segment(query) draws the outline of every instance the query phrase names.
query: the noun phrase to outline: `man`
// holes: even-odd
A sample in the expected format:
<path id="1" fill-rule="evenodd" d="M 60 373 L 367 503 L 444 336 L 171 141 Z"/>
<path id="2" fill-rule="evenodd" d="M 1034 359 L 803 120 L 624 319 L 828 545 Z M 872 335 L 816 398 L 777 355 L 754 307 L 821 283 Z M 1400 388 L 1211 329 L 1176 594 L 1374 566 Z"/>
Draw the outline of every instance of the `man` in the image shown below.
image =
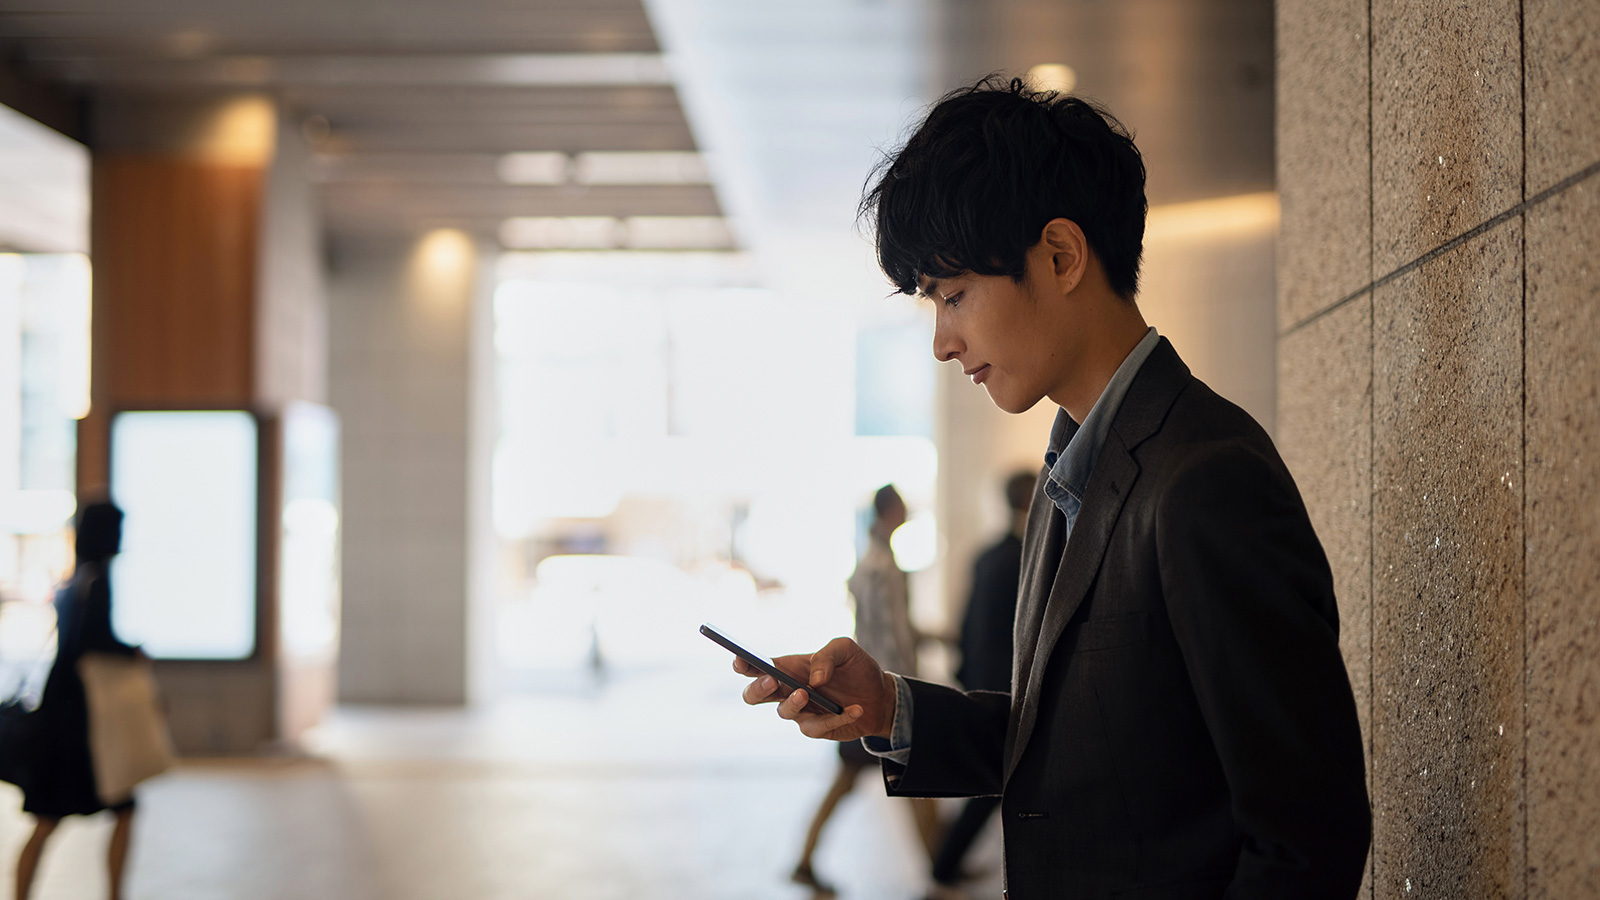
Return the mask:
<path id="1" fill-rule="evenodd" d="M 959 642 L 960 662 L 955 678 L 966 690 L 1009 691 L 1012 660 L 1012 634 L 1022 562 L 1022 539 L 1036 479 L 1031 472 L 1018 472 L 1007 480 L 1004 493 L 1011 515 L 1010 526 L 1004 537 L 981 553 L 974 564 L 969 599 L 964 612 Z M 999 797 L 984 796 L 969 798 L 944 835 L 934 858 L 931 874 L 933 885 L 928 900 L 955 900 L 963 896 L 955 887 L 963 878 L 962 863 L 971 845 L 999 805 Z"/>
<path id="2" fill-rule="evenodd" d="M 850 639 L 837 639 L 815 653 L 778 660 L 847 707 L 839 716 L 808 707 L 807 691 L 787 692 L 763 675 L 745 687 L 747 703 L 772 702 L 809 737 L 864 741 L 880 757 L 891 793 L 920 796 L 1001 796 L 1009 900 L 1045 898 L 1354 898 L 1371 834 L 1361 742 L 1352 694 L 1337 644 L 1337 615 L 1330 571 L 1289 473 L 1259 425 L 1192 376 L 1170 344 L 1146 325 L 1135 302 L 1146 205 L 1143 162 L 1124 128 L 1084 100 L 988 81 L 946 97 L 878 176 L 862 207 L 873 216 L 880 264 L 899 291 L 927 296 L 936 306 L 935 355 L 958 364 L 1006 412 L 1020 413 L 1047 397 L 1059 407 L 1026 528 L 1010 693 L 956 690 L 885 672 Z"/>

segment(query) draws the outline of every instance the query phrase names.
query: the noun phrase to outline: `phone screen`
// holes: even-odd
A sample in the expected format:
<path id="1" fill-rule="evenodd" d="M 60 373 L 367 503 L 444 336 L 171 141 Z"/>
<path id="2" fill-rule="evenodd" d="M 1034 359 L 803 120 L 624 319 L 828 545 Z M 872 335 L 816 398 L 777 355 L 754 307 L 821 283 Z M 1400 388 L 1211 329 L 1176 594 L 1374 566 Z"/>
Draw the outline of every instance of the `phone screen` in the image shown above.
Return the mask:
<path id="1" fill-rule="evenodd" d="M 732 652 L 746 662 L 794 690 L 806 690 L 812 703 L 832 714 L 837 715 L 843 713 L 843 707 L 839 704 L 768 661 L 752 653 L 725 636 L 707 623 L 699 627 L 700 633 Z"/>

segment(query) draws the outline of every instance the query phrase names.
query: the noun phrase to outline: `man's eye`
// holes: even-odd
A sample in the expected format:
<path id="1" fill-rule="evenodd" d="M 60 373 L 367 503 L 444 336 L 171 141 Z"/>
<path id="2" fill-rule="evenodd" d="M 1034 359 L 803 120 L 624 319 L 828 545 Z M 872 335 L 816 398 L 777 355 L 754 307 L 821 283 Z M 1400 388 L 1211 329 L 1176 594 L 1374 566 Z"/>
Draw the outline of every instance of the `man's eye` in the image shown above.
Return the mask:
<path id="1" fill-rule="evenodd" d="M 943 299 L 947 306 L 954 307 L 958 306 L 963 296 L 963 292 L 955 292 L 951 294 L 943 295 Z"/>

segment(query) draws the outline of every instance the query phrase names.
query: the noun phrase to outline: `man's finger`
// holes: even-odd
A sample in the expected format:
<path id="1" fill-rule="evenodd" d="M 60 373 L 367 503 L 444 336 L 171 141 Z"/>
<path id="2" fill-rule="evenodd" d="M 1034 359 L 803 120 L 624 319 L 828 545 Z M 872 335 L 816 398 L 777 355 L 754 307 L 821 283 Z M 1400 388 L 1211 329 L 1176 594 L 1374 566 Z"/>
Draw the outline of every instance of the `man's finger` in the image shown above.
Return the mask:
<path id="1" fill-rule="evenodd" d="M 743 700 L 749 705 L 757 705 L 774 701 L 780 699 L 781 694 L 780 687 L 775 680 L 769 676 L 763 675 L 748 684 L 742 693 Z"/>
<path id="2" fill-rule="evenodd" d="M 808 737 L 821 739 L 830 738 L 838 731 L 854 724 L 860 716 L 860 706 L 851 706 L 842 714 L 803 715 L 796 720 L 801 732 Z"/>
<path id="3" fill-rule="evenodd" d="M 834 671 L 835 663 L 831 653 L 825 648 L 823 652 L 819 652 L 811 657 L 808 684 L 814 687 L 828 683 Z"/>
<path id="4" fill-rule="evenodd" d="M 793 690 L 778 705 L 778 714 L 782 719 L 795 720 L 803 713 L 810 701 L 809 692 L 802 690 Z"/>

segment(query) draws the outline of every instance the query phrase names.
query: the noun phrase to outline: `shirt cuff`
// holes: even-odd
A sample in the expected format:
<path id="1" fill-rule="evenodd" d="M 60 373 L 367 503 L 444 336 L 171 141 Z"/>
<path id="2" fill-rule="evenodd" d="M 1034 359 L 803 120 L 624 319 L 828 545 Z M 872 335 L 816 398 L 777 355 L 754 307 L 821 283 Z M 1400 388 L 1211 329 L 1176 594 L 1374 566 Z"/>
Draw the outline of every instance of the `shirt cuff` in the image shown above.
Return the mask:
<path id="1" fill-rule="evenodd" d="M 906 680 L 899 675 L 890 673 L 895 683 L 896 707 L 891 727 L 891 734 L 888 740 L 875 736 L 862 737 L 861 741 L 865 749 L 872 754 L 903 766 L 908 765 L 911 747 L 913 709 L 912 704 L 912 694 Z"/>

